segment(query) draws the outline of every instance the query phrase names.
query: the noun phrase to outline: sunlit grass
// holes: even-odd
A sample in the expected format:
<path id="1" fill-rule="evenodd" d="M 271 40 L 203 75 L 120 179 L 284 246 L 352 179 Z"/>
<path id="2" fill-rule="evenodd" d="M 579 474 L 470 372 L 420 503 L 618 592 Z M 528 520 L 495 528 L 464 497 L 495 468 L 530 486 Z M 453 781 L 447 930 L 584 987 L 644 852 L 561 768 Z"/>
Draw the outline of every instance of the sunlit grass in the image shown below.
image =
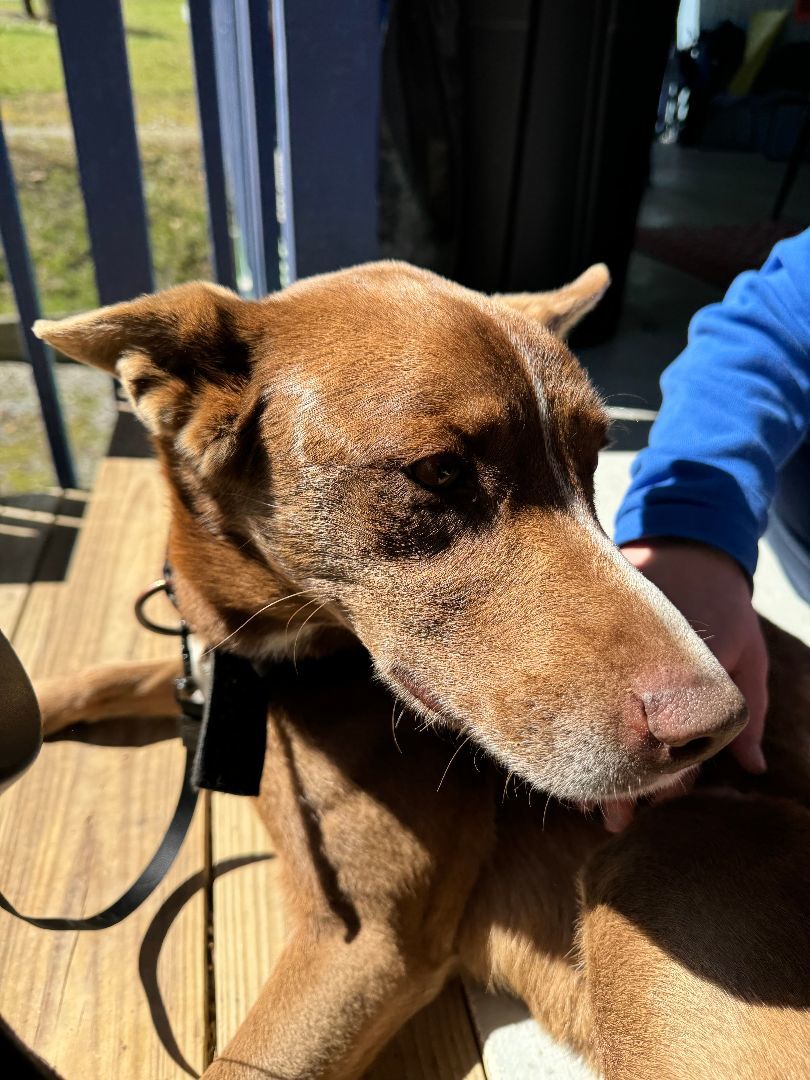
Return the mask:
<path id="1" fill-rule="evenodd" d="M 55 27 L 25 19 L 18 0 L 0 0 L 0 104 L 16 177 L 18 191 L 44 311 L 52 316 L 93 306 L 97 299 Z M 156 281 L 159 287 L 209 274 L 204 194 L 188 29 L 183 16 L 183 6 L 175 0 L 124 0 L 129 62 L 138 127 Z M 0 264 L 0 314 L 14 311 L 12 289 Z"/>
<path id="2" fill-rule="evenodd" d="M 25 19 L 20 0 L 0 0 L 0 105 L 44 315 L 54 316 L 92 308 L 98 301 L 55 27 Z M 123 0 L 128 54 L 157 287 L 209 275 L 204 189 L 188 29 L 179 0 Z M 54 482 L 30 373 L 22 364 L 7 364 L 0 399 L 0 493 L 38 490 Z M 78 470 L 84 484 L 91 482 L 95 467 L 107 444 L 113 417 L 110 381 L 99 373 L 60 363 L 57 375 Z M 15 313 L 11 286 L 0 257 L 0 316 Z"/>

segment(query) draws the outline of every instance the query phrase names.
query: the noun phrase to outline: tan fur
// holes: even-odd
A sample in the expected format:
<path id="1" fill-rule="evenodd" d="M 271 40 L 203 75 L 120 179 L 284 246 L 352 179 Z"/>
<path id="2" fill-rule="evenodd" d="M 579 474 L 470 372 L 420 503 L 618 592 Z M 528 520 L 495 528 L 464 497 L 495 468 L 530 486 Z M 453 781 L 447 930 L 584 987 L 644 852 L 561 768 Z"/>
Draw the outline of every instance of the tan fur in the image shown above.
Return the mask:
<path id="1" fill-rule="evenodd" d="M 38 680 L 36 690 L 43 718 L 43 734 L 48 737 L 78 722 L 88 723 L 136 716 L 140 719 L 170 717 L 176 710 L 174 680 L 181 674 L 182 666 L 179 660 L 175 662 L 135 661 L 114 665 L 99 665 L 68 676 Z"/>
<path id="2" fill-rule="evenodd" d="M 205 1077 L 356 1077 L 403 1022 L 459 970 L 523 997 L 539 1020 L 601 1067 L 607 1077 L 810 1077 L 801 1053 L 810 994 L 807 889 L 808 710 L 810 663 L 804 646 L 771 629 L 773 682 L 768 777 L 756 781 L 739 776 L 722 754 L 704 768 L 706 783 L 738 794 L 705 793 L 641 812 L 627 832 L 609 842 L 600 823 L 551 796 L 592 803 L 652 788 L 721 749 L 745 722 L 739 694 L 683 618 L 613 550 L 594 519 L 591 478 L 606 425 L 602 407 L 572 355 L 540 322 L 562 331 L 595 303 L 607 283 L 601 267 L 554 294 L 489 299 L 401 264 L 375 264 L 297 284 L 277 296 L 252 304 L 209 286 L 192 285 L 59 323 L 37 324 L 37 332 L 64 352 L 118 373 L 156 441 L 172 495 L 170 554 L 180 610 L 202 641 L 252 657 L 307 656 L 298 679 L 280 671 L 271 685 L 267 754 L 258 806 L 284 863 L 291 941 L 248 1018 Z M 171 671 L 157 668 L 100 671 L 81 701 L 77 681 L 48 687 L 42 702 L 51 731 L 80 717 L 143 712 L 168 701 Z M 460 464 L 456 486 L 440 492 L 419 485 L 413 466 L 435 455 Z M 372 654 L 375 681 L 357 639 Z"/>

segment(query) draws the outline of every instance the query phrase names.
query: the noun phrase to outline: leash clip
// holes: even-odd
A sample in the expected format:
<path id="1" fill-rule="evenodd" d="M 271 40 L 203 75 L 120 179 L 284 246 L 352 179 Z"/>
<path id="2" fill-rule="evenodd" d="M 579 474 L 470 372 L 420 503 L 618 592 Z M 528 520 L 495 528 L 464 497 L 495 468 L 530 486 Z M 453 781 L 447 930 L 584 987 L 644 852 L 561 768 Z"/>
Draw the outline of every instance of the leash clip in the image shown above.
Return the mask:
<path id="1" fill-rule="evenodd" d="M 183 666 L 183 675 L 175 680 L 175 697 L 181 713 L 183 742 L 193 750 L 196 744 L 200 721 L 202 720 L 204 705 L 198 684 L 193 674 L 189 646 L 189 632 L 186 623 L 181 618 L 177 626 L 172 627 L 157 623 L 147 614 L 146 608 L 151 598 L 163 592 L 173 604 L 174 598 L 168 577 L 164 576 L 150 584 L 140 595 L 134 604 L 134 612 L 139 623 L 149 631 L 166 636 L 176 636 L 181 638 L 181 651 Z"/>
<path id="2" fill-rule="evenodd" d="M 142 592 L 136 601 L 134 607 L 135 616 L 140 624 L 149 631 L 168 636 L 182 636 L 187 633 L 187 629 L 182 619 L 177 627 L 168 627 L 154 622 L 146 613 L 145 608 L 152 597 L 162 592 L 171 600 L 172 595 L 169 583 L 165 577 L 155 581 Z"/>

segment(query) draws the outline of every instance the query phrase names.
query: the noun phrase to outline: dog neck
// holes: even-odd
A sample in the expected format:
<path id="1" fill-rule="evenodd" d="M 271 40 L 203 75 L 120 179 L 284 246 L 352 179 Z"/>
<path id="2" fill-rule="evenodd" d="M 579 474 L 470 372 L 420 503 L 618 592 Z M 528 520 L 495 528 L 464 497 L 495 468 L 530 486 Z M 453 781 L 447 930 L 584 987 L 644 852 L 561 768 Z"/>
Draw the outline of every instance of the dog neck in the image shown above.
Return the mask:
<path id="1" fill-rule="evenodd" d="M 226 645 L 227 650 L 252 660 L 315 658 L 341 651 L 360 643 L 329 605 L 320 606 L 320 601 L 265 558 L 249 540 L 219 531 L 191 514 L 172 488 L 172 508 L 168 550 L 175 600 L 184 620 L 206 649 Z"/>

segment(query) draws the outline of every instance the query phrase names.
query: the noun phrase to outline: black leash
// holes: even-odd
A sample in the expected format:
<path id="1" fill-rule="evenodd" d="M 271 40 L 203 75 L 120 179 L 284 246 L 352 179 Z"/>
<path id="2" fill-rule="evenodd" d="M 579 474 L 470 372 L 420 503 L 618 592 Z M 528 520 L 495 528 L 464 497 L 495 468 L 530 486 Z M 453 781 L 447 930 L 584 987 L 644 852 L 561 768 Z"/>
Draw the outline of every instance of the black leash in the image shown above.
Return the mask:
<path id="1" fill-rule="evenodd" d="M 198 792 L 192 780 L 203 706 L 194 696 L 196 688 L 193 678 L 188 643 L 188 629 L 183 621 L 177 627 L 167 628 L 154 623 L 145 615 L 145 606 L 151 597 L 162 591 L 170 595 L 168 583 L 164 578 L 150 586 L 139 598 L 135 606 L 135 614 L 141 624 L 154 632 L 181 637 L 184 676 L 176 682 L 176 695 L 181 714 L 181 730 L 186 752 L 182 784 L 175 810 L 167 830 L 153 857 L 134 883 L 113 903 L 96 914 L 80 918 L 27 916 L 21 913 L 0 892 L 0 908 L 17 918 L 41 929 L 57 931 L 84 931 L 105 929 L 116 925 L 137 909 L 154 891 L 163 879 L 177 856 L 188 832 L 197 802 Z"/>
<path id="2" fill-rule="evenodd" d="M 152 859 L 133 884 L 115 901 L 103 910 L 91 916 L 79 918 L 59 917 L 36 917 L 22 914 L 0 892 L 0 908 L 19 919 L 38 928 L 55 931 L 85 931 L 106 929 L 122 921 L 137 909 L 154 891 L 163 879 L 177 856 L 189 829 L 196 805 L 198 794 L 191 781 L 194 750 L 187 744 L 182 787 L 174 813 L 166 833 Z"/>
<path id="3" fill-rule="evenodd" d="M 38 928 L 57 931 L 89 931 L 112 927 L 130 915 L 153 893 L 171 867 L 188 833 L 200 788 L 241 795 L 258 795 L 266 747 L 266 726 L 271 687 L 282 688 L 316 662 L 321 677 L 355 676 L 358 670 L 370 671 L 371 661 L 365 649 L 357 648 L 314 661 L 293 662 L 275 661 L 259 668 L 246 658 L 214 649 L 210 651 L 205 696 L 195 678 L 189 644 L 190 630 L 181 618 L 176 627 L 157 624 L 146 614 L 146 606 L 151 598 L 163 591 L 177 608 L 172 585 L 171 569 L 166 564 L 163 577 L 148 587 L 135 603 L 135 614 L 140 624 L 154 633 L 180 637 L 183 674 L 174 684 L 180 715 L 181 732 L 186 752 L 182 786 L 170 824 L 154 856 L 135 882 L 113 903 L 96 914 L 82 918 L 29 916 L 21 913 L 0 892 L 0 909 Z"/>

